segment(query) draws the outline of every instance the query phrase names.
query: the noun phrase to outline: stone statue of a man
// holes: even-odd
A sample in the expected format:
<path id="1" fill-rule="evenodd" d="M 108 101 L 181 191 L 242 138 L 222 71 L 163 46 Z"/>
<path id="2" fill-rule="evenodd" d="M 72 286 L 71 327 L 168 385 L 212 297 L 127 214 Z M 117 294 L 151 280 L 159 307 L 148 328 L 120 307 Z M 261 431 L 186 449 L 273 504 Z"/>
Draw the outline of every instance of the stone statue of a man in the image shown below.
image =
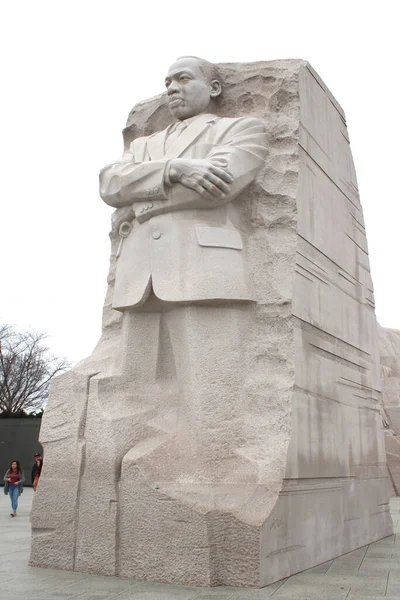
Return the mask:
<path id="1" fill-rule="evenodd" d="M 231 203 L 254 179 L 264 163 L 266 151 L 265 126 L 256 118 L 221 118 L 212 113 L 213 103 L 221 93 L 222 89 L 215 66 L 197 57 L 182 57 L 170 67 L 165 81 L 169 108 L 176 121 L 165 130 L 133 141 L 123 159 L 104 168 L 100 176 L 101 196 L 106 203 L 116 208 L 132 206 L 135 218 L 121 226 L 120 233 L 125 237 L 118 253 L 113 308 L 124 312 L 122 375 L 132 381 L 136 393 L 151 395 L 155 384 L 163 380 L 176 379 L 179 398 L 179 407 L 165 436 L 159 439 L 163 455 L 174 459 L 178 476 L 217 480 L 224 477 L 228 467 L 243 470 L 242 459 L 234 452 L 241 437 L 241 406 L 240 377 L 242 361 L 239 324 L 245 321 L 246 306 L 252 300 L 247 281 L 246 242 L 238 226 L 237 208 Z"/>
<path id="2" fill-rule="evenodd" d="M 225 91 L 214 66 L 196 57 L 183 57 L 172 65 L 166 78 L 167 94 L 135 105 L 124 137 L 137 134 L 122 159 L 101 172 L 101 197 L 117 210 L 113 215 L 112 253 L 101 340 L 90 357 L 55 379 L 40 431 L 47 463 L 32 508 L 32 565 L 189 585 L 262 587 L 392 534 L 380 406 L 379 358 L 373 294 L 363 217 L 343 110 L 308 62 L 294 60 L 220 65 Z M 166 98 L 175 121 L 165 130 L 146 137 L 136 137 L 166 126 Z"/>

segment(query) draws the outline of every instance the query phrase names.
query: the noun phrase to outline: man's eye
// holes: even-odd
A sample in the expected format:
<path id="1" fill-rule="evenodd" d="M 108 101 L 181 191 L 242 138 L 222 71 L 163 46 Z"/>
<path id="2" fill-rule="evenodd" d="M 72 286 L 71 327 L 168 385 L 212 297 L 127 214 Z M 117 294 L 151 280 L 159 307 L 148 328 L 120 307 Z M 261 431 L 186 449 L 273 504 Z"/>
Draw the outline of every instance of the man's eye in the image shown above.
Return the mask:
<path id="1" fill-rule="evenodd" d="M 181 81 L 188 80 L 191 78 L 187 75 L 181 75 L 179 79 Z"/>

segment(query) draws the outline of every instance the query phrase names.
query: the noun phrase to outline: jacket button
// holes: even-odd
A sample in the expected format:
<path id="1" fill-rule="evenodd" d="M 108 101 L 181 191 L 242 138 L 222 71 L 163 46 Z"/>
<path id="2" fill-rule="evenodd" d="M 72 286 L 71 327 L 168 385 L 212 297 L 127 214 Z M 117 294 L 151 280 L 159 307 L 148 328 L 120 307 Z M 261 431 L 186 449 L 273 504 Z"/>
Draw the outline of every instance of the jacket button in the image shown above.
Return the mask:
<path id="1" fill-rule="evenodd" d="M 143 213 L 145 209 L 143 206 L 140 210 L 140 213 Z"/>
<path id="2" fill-rule="evenodd" d="M 156 230 L 155 229 L 152 233 L 152 237 L 156 240 L 160 238 L 161 236 L 161 235 L 160 231 Z"/>
<path id="3" fill-rule="evenodd" d="M 153 207 L 153 203 L 151 201 L 147 206 L 146 208 L 149 209 Z"/>

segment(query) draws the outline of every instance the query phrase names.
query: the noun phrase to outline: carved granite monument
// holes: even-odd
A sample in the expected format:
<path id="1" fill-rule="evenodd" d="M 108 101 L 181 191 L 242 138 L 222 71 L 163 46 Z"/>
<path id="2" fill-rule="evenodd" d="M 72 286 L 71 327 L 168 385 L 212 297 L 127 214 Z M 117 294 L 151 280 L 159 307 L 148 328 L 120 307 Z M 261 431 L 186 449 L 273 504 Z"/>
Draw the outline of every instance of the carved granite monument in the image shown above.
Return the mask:
<path id="1" fill-rule="evenodd" d="M 338 103 L 307 62 L 295 60 L 216 66 L 194 57 L 182 57 L 168 69 L 165 94 L 136 105 L 124 131 L 125 155 L 101 171 L 100 190 L 102 199 L 114 208 L 109 285 L 104 309 L 103 334 L 92 355 L 55 381 L 40 433 L 47 460 L 32 511 L 32 565 L 193 585 L 263 586 L 391 534 L 382 426 L 377 331 L 364 225 L 344 114 Z"/>

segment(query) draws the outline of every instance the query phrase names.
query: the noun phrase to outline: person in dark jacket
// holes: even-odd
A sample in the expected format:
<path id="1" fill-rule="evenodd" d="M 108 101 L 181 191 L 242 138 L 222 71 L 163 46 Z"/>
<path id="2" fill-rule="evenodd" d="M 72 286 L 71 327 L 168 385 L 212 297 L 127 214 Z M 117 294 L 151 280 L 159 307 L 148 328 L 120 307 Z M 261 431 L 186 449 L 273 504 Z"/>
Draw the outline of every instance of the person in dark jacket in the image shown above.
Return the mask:
<path id="1" fill-rule="evenodd" d="M 32 482 L 34 491 L 36 491 L 39 479 L 41 474 L 43 462 L 43 459 L 39 458 L 37 458 L 34 466 L 32 470 Z"/>
<path id="2" fill-rule="evenodd" d="M 6 472 L 4 478 L 5 484 L 4 489 L 4 493 L 10 495 L 12 510 L 11 516 L 15 517 L 17 513 L 18 503 L 18 496 L 22 493 L 23 489 L 23 482 L 26 481 L 19 461 L 12 461 L 10 467 Z"/>
<path id="3" fill-rule="evenodd" d="M 43 458 L 41 454 L 37 453 L 35 455 L 35 462 L 32 467 L 31 474 L 31 482 L 33 486 L 36 471 L 37 465 L 37 461 L 38 459 L 42 461 L 43 464 Z"/>

